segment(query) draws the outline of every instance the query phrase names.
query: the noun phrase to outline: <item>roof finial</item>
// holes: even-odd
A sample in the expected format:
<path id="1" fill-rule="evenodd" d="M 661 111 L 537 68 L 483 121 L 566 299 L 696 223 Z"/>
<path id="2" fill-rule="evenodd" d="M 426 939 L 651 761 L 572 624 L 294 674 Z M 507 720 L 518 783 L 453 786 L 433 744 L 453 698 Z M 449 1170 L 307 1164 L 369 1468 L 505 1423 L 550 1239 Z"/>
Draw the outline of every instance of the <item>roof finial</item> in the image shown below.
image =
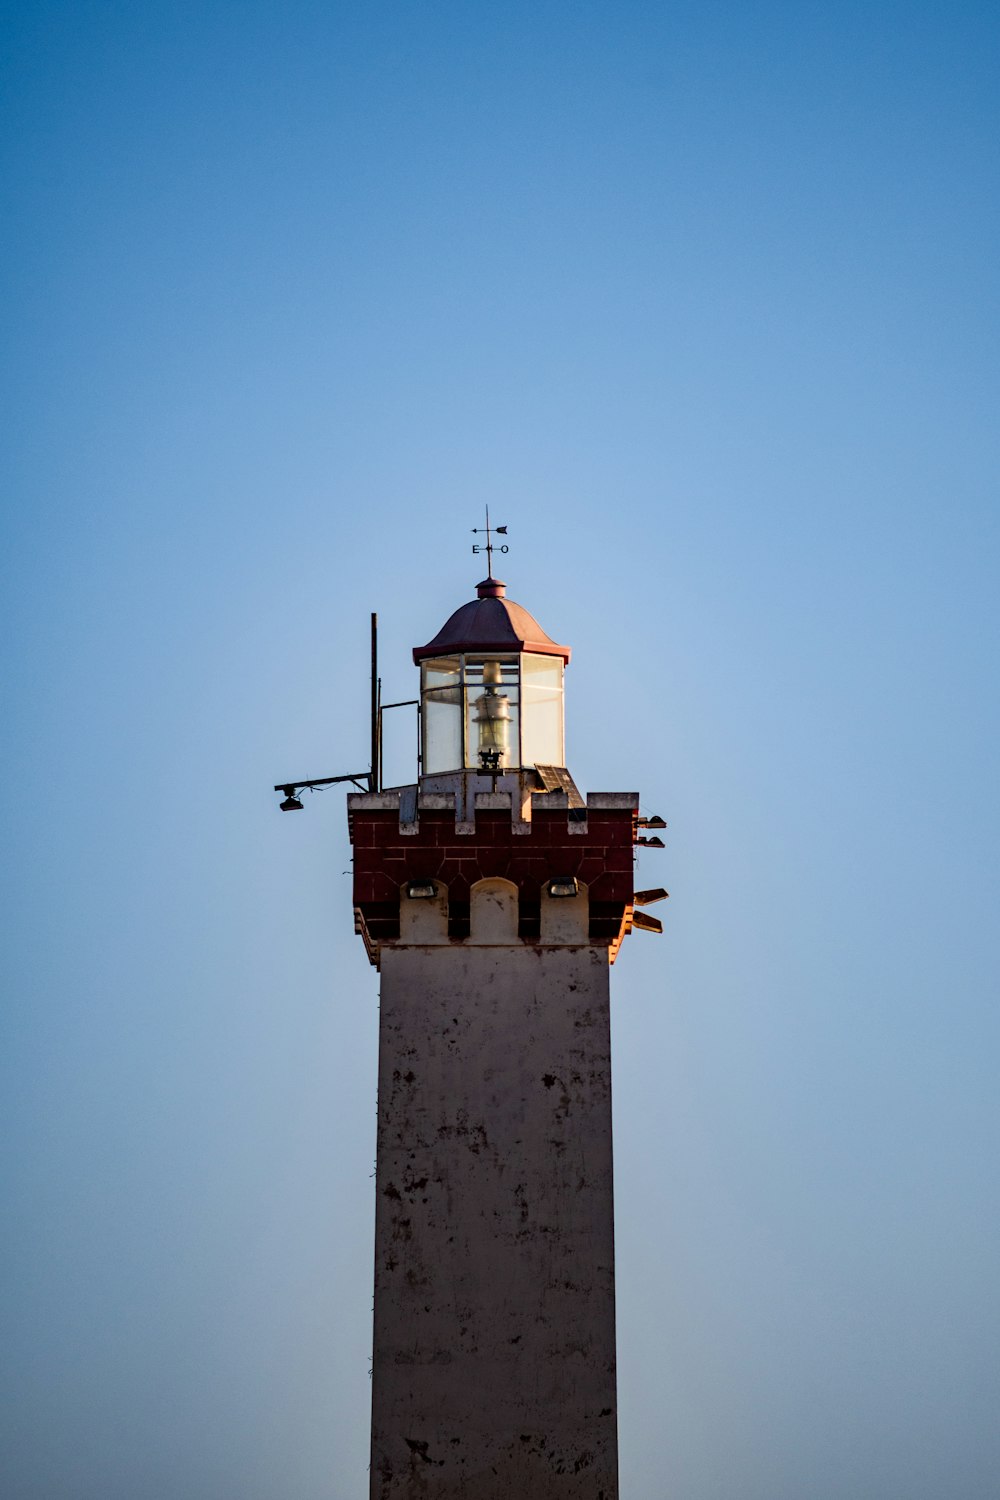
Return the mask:
<path id="1" fill-rule="evenodd" d="M 485 549 L 488 560 L 488 579 L 493 580 L 492 567 L 492 554 L 494 550 L 494 544 L 492 538 L 493 533 L 499 536 L 507 536 L 507 525 L 490 528 L 489 509 L 487 503 L 486 510 L 486 528 L 472 528 L 473 534 L 481 534 L 485 531 L 486 539 L 486 544 L 473 544 L 472 551 L 476 556 Z M 509 549 L 507 544 L 503 543 L 495 548 L 500 552 L 505 555 Z"/>

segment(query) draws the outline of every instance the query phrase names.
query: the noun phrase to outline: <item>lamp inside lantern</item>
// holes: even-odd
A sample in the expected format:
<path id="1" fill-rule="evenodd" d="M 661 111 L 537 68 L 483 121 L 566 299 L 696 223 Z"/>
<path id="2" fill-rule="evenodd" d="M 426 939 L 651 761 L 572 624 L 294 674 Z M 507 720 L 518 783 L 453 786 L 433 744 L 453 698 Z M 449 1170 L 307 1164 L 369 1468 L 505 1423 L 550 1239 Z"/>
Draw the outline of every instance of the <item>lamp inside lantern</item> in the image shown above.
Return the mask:
<path id="1" fill-rule="evenodd" d="M 483 692 L 475 701 L 475 720 L 478 730 L 478 757 L 483 770 L 495 772 L 500 769 L 509 753 L 511 712 L 508 696 L 498 691 L 503 679 L 499 660 L 486 660 L 482 668 Z"/>

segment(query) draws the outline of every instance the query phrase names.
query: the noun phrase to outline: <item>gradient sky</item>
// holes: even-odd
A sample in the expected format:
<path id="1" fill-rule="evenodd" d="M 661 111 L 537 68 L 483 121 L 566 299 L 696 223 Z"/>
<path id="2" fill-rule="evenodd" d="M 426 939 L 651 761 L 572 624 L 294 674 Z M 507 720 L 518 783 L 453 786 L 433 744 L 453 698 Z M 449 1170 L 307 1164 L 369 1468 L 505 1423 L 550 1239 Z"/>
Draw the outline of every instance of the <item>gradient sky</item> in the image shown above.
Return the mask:
<path id="1" fill-rule="evenodd" d="M 411 646 L 429 638 L 483 572 L 468 550 L 484 504 L 509 527 L 508 590 L 575 652 L 567 680 L 568 762 L 583 790 L 634 790 L 671 824 L 666 852 L 641 856 L 639 882 L 670 888 L 667 936 L 630 938 L 613 973 L 622 1500 L 994 1500 L 1000 1471 L 997 904 L 998 16 L 987 4 L 476 3 L 33 3 L 2 6 L 2 317 L 5 697 L 2 1083 L 3 1491 L 6 1500 L 348 1500 L 367 1494 L 377 978 L 353 935 L 343 794 L 312 797 L 302 818 L 281 817 L 271 783 L 367 765 L 368 611 L 379 610 L 386 695 L 412 696 Z M 402 734 L 390 744 L 392 775 L 413 774 Z"/>

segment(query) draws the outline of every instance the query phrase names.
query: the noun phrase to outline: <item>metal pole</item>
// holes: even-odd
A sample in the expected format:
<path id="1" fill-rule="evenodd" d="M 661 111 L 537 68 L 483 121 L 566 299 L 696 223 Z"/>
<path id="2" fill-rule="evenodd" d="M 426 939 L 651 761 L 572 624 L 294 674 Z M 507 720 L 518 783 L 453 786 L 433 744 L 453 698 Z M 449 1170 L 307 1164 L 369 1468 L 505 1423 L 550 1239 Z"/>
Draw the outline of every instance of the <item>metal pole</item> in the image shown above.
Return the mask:
<path id="1" fill-rule="evenodd" d="M 382 717 L 381 694 L 381 679 L 377 679 L 376 713 L 377 735 L 376 757 L 378 768 L 378 778 L 376 788 L 377 792 L 382 790 Z"/>
<path id="2" fill-rule="evenodd" d="M 372 611 L 371 618 L 371 766 L 370 789 L 374 791 L 380 790 L 380 771 L 379 758 L 380 742 L 378 717 L 377 638 L 377 614 Z"/>

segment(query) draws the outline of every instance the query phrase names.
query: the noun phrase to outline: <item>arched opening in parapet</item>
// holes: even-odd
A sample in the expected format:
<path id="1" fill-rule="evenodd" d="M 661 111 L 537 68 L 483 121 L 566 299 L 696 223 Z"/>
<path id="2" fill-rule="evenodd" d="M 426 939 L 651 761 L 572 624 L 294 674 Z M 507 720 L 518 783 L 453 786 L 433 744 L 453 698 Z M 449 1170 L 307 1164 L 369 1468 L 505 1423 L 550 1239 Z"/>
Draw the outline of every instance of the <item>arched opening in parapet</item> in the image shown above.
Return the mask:
<path id="1" fill-rule="evenodd" d="M 513 883 L 500 877 L 492 877 L 475 882 L 470 889 L 470 944 L 497 945 L 518 942 L 518 887 Z"/>

